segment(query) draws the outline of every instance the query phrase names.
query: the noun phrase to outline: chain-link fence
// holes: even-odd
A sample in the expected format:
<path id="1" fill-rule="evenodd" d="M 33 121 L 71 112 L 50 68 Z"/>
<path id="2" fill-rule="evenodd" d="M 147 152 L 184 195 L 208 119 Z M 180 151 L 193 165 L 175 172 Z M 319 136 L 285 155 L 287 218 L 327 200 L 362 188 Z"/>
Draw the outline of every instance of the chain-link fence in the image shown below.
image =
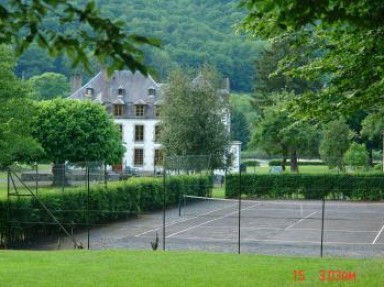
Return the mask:
<path id="1" fill-rule="evenodd" d="M 73 165 L 58 174 L 66 177 L 56 189 L 52 187 L 54 182 L 52 166 L 41 166 L 37 169 L 11 171 L 8 175 L 8 199 L 2 206 L 7 224 L 1 227 L 2 237 L 6 235 L 19 244 L 8 247 L 42 249 L 84 248 L 97 249 L 139 249 L 198 250 L 220 252 L 326 256 L 348 256 L 363 257 L 384 255 L 384 177 L 380 174 L 359 175 L 355 174 L 286 174 L 282 171 L 261 173 L 242 172 L 231 174 L 225 169 L 212 169 L 212 156 L 166 157 L 162 177 L 113 177 L 110 169 L 102 165 Z M 53 177 L 42 180 L 25 180 L 25 174 L 41 175 L 44 171 Z"/>
<path id="2" fill-rule="evenodd" d="M 342 156 L 336 157 L 328 156 L 324 161 L 318 155 L 308 156 L 310 155 L 302 156 L 296 155 L 293 157 L 278 155 L 268 156 L 249 153 L 245 153 L 242 159 L 242 173 L 249 173 L 257 174 L 264 173 L 270 173 L 279 174 L 292 172 L 302 174 L 327 174 L 331 173 L 338 174 L 342 173 L 357 174 L 366 173 L 383 172 L 382 164 L 383 160 L 382 155 L 378 153 L 370 154 L 366 153 L 360 154 L 352 154 L 349 158 L 345 158 Z"/>
<path id="3" fill-rule="evenodd" d="M 109 166 L 101 162 L 80 162 L 74 163 L 68 162 L 64 164 L 45 164 L 23 165 L 15 165 L 10 167 L 13 174 L 18 177 L 26 186 L 37 189 L 47 187 L 53 187 L 64 190 L 66 188 L 76 186 L 86 186 L 89 182 L 90 184 L 97 183 L 95 184 L 104 183 L 106 184 L 110 181 L 115 181 L 127 177 L 123 172 L 116 172 Z"/>

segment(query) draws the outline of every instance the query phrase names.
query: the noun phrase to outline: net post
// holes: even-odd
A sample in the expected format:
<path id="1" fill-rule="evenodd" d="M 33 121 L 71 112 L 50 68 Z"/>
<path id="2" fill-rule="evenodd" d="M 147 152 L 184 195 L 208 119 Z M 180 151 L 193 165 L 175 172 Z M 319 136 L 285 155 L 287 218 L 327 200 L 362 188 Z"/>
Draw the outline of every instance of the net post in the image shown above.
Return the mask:
<path id="1" fill-rule="evenodd" d="M 181 208 L 182 202 L 181 204 L 182 198 L 183 197 L 179 196 L 178 203 L 178 213 L 180 218 L 181 214 L 181 212 L 182 206 Z"/>
<path id="2" fill-rule="evenodd" d="M 186 214 L 187 204 L 186 194 L 185 196 L 184 194 L 184 204 L 183 202 L 184 206 L 184 216 Z"/>
<path id="3" fill-rule="evenodd" d="M 322 210 L 321 233 L 321 240 L 320 253 L 321 259 L 323 256 L 323 249 L 324 233 L 324 227 L 325 211 L 325 195 L 323 195 L 322 202 Z"/>

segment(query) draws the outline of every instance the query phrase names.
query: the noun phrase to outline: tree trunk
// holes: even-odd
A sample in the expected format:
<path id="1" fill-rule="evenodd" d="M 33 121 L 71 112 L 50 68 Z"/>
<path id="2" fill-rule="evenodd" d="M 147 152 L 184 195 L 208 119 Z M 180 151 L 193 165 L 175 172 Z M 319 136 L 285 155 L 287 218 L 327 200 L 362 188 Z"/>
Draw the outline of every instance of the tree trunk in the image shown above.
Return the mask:
<path id="1" fill-rule="evenodd" d="M 54 163 L 52 168 L 53 180 L 53 186 L 68 186 L 69 184 L 69 183 L 66 176 L 66 166 L 63 162 L 63 164 L 58 164 Z"/>
<path id="2" fill-rule="evenodd" d="M 282 166 L 283 173 L 286 169 L 286 165 L 287 159 L 286 155 L 283 155 Z"/>
<path id="3" fill-rule="evenodd" d="M 382 136 L 383 136 L 382 139 L 382 148 L 383 146 L 382 153 L 383 158 L 382 163 L 382 170 L 384 173 L 384 130 Z"/>
<path id="4" fill-rule="evenodd" d="M 299 172 L 298 163 L 297 152 L 295 149 L 291 154 L 290 162 L 291 172 L 295 172 L 297 173 Z"/>
<path id="5" fill-rule="evenodd" d="M 368 161 L 369 166 L 373 167 L 374 166 L 373 157 L 373 145 L 371 141 L 368 142 L 369 160 L 369 163 Z"/>

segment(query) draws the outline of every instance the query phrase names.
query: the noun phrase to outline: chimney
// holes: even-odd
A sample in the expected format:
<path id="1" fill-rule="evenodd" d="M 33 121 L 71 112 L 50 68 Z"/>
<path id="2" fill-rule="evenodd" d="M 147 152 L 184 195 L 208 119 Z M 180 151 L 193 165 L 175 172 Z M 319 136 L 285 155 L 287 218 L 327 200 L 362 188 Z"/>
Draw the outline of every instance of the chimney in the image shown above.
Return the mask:
<path id="1" fill-rule="evenodd" d="M 70 78 L 70 86 L 71 90 L 70 91 L 71 95 L 76 92 L 76 91 L 82 87 L 82 78 L 80 74 L 72 74 Z"/>

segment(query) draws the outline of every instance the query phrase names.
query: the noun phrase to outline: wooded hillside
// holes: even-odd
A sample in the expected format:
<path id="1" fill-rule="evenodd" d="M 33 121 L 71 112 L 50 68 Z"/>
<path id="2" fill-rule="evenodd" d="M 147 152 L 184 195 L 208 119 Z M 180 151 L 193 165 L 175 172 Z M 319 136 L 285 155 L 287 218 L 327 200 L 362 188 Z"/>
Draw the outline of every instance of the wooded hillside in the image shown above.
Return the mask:
<path id="1" fill-rule="evenodd" d="M 192 67 L 198 67 L 206 63 L 213 65 L 222 73 L 229 76 L 231 80 L 231 89 L 238 91 L 250 91 L 252 87 L 253 63 L 263 42 L 256 42 L 236 33 L 236 24 L 245 17 L 246 11 L 239 8 L 237 0 L 177 0 L 173 1 L 163 0 L 132 0 L 128 1 L 120 0 L 97 0 L 96 2 L 103 15 L 126 23 L 127 30 L 136 34 L 160 38 L 163 42 L 163 50 L 147 49 L 146 54 L 146 62 L 155 68 L 157 80 L 164 81 L 170 70 L 177 65 Z M 68 76 L 71 72 L 65 59 L 49 59 L 46 54 L 35 47 L 21 57 L 17 70 L 18 74 L 26 78 L 49 71 L 62 73 Z M 68 29 L 68 32 L 76 32 L 75 26 L 69 27 L 63 27 L 57 26 L 61 29 Z M 80 5 L 86 1 L 76 0 Z"/>

